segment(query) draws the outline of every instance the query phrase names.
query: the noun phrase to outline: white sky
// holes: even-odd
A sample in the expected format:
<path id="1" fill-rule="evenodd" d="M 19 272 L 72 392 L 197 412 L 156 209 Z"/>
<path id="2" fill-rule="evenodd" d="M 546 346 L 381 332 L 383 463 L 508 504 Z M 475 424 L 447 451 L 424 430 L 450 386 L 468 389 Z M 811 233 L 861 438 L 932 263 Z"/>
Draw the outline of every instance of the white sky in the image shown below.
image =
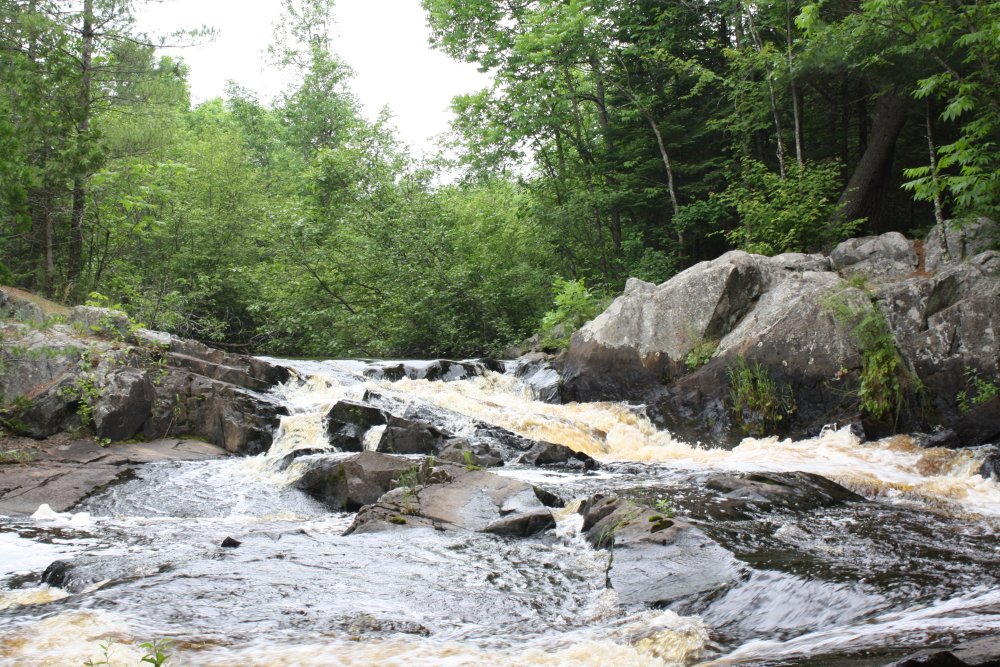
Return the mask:
<path id="1" fill-rule="evenodd" d="M 350 87 L 361 101 L 367 117 L 374 118 L 385 104 L 390 107 L 400 138 L 419 152 L 432 149 L 432 137 L 448 130 L 451 115 L 448 107 L 454 95 L 475 91 L 489 84 L 488 75 L 478 72 L 474 64 L 456 62 L 428 46 L 429 32 L 419 0 L 335 0 L 336 25 L 332 43 L 335 51 L 356 71 Z M 272 36 L 272 26 L 280 12 L 280 0 L 168 0 L 139 8 L 139 28 L 152 33 L 167 33 L 182 28 L 215 27 L 219 37 L 211 43 L 172 51 L 190 65 L 190 82 L 194 104 L 223 94 L 226 82 L 231 79 L 269 99 L 284 87 L 279 73 L 267 71 L 266 50 Z"/>

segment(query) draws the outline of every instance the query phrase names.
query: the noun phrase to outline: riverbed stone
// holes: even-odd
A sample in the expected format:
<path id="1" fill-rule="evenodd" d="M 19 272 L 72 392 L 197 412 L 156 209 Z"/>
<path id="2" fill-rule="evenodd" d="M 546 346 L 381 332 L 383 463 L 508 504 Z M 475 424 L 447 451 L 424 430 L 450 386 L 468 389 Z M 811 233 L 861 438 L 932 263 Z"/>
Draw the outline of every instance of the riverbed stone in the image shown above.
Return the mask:
<path id="1" fill-rule="evenodd" d="M 596 548 L 610 550 L 611 556 L 607 577 L 609 585 L 617 594 L 619 603 L 626 607 L 659 606 L 722 588 L 740 575 L 743 569 L 732 553 L 717 544 L 694 525 L 620 498 L 598 494 L 588 499 L 579 510 L 584 518 L 583 530 L 585 538 Z"/>
<path id="2" fill-rule="evenodd" d="M 302 462 L 307 468 L 294 485 L 329 505 L 333 510 L 356 511 L 363 506 L 373 503 L 390 490 L 396 487 L 401 476 L 416 467 L 411 459 L 374 452 L 363 452 L 346 458 L 340 457 L 315 458 Z"/>
<path id="3" fill-rule="evenodd" d="M 387 424 L 387 415 L 379 409 L 361 402 L 342 400 L 334 404 L 324 418 L 326 426 L 327 439 L 331 445 L 343 451 L 360 452 L 364 450 L 364 437 L 370 428 Z"/>
<path id="4" fill-rule="evenodd" d="M 554 518 L 534 487 L 526 482 L 463 466 L 445 464 L 421 469 L 417 484 L 392 490 L 374 503 L 361 509 L 347 534 L 421 527 L 433 527 L 440 530 L 466 530 L 516 537 L 528 537 L 555 526 Z"/>

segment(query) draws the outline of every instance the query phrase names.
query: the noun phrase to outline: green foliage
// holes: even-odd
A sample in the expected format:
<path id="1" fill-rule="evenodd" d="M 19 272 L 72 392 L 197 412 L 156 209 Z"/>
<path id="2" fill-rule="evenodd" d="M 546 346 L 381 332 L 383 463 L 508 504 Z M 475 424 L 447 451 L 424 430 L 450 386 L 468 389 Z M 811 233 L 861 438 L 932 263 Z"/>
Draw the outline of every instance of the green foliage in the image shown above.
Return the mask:
<path id="1" fill-rule="evenodd" d="M 967 414 L 974 408 L 984 403 L 1000 394 L 1000 387 L 993 381 L 981 377 L 975 369 L 966 367 L 964 373 L 967 388 L 957 394 L 957 403 L 961 414 Z"/>
<path id="2" fill-rule="evenodd" d="M 736 246 L 749 252 L 772 255 L 788 252 L 812 252 L 827 249 L 851 235 L 860 226 L 860 221 L 839 222 L 831 221 L 840 187 L 840 166 L 833 162 L 810 164 L 787 178 L 782 178 L 757 161 L 747 160 L 741 164 L 739 180 L 731 185 L 719 198 L 737 211 L 740 222 L 737 228 L 726 233 L 727 239 Z"/>
<path id="3" fill-rule="evenodd" d="M 16 449 L 14 450 L 6 450 L 0 451 L 0 465 L 5 464 L 22 464 L 29 463 L 37 459 L 38 454 L 37 451 L 28 449 Z"/>
<path id="4" fill-rule="evenodd" d="M 751 367 L 742 357 L 727 371 L 730 385 L 731 410 L 738 425 L 751 435 L 765 435 L 779 429 L 788 422 L 798 409 L 790 386 L 779 387 L 760 363 L 756 361 Z"/>
<path id="5" fill-rule="evenodd" d="M 711 359 L 718 347 L 718 342 L 711 340 L 702 340 L 696 343 L 685 359 L 685 364 L 689 370 L 694 370 L 708 363 Z"/>
<path id="6" fill-rule="evenodd" d="M 862 360 L 857 396 L 860 410 L 870 418 L 881 421 L 891 419 L 897 421 L 905 404 L 908 393 L 919 393 L 922 389 L 919 379 L 907 368 L 899 352 L 889 324 L 882 312 L 874 302 L 870 292 L 866 292 L 867 299 L 864 304 L 858 305 L 851 302 L 845 291 L 831 295 L 823 303 L 839 320 L 852 323 L 852 334 L 856 339 Z M 857 288 L 858 280 L 852 284 Z"/>
<path id="7" fill-rule="evenodd" d="M 561 349 L 568 347 L 571 335 L 584 324 L 600 313 L 606 305 L 603 300 L 594 295 L 585 285 L 583 279 L 570 281 L 557 278 L 553 284 L 555 308 L 547 312 L 542 319 L 540 330 L 543 346 Z"/>

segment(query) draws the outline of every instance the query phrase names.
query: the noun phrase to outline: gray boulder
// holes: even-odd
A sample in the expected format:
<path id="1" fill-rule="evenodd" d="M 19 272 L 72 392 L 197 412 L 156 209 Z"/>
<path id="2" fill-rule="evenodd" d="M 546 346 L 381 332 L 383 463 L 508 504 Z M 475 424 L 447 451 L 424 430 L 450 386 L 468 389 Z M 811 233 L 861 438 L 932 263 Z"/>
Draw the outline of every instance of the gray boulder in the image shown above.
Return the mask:
<path id="1" fill-rule="evenodd" d="M 112 370 L 106 377 L 101 393 L 92 410 L 95 434 L 99 437 L 117 441 L 131 438 L 138 433 L 149 416 L 156 396 L 154 386 L 146 371 L 138 368 L 125 367 Z"/>
<path id="2" fill-rule="evenodd" d="M 961 262 L 982 252 L 997 248 L 997 244 L 1000 239 L 1000 229 L 996 223 L 987 218 L 981 218 L 964 224 L 959 221 L 946 221 L 943 230 L 940 225 L 935 226 L 928 234 L 924 242 L 925 260 L 925 269 L 930 272 L 938 271 L 949 263 Z"/>
<path id="3" fill-rule="evenodd" d="M 326 457 L 307 460 L 308 467 L 294 485 L 327 504 L 334 510 L 355 511 L 376 501 L 387 492 L 397 486 L 399 477 L 415 468 L 413 461 L 404 458 L 373 452 L 364 452 L 347 458 Z"/>
<path id="4" fill-rule="evenodd" d="M 430 469 L 424 465 L 416 484 L 390 491 L 375 503 L 361 509 L 347 533 L 375 532 L 405 528 L 432 527 L 442 530 L 465 530 L 517 537 L 527 537 L 555 526 L 555 520 L 542 499 L 552 501 L 552 496 L 540 492 L 527 483 L 480 470 L 470 470 L 463 466 L 445 465 Z"/>
<path id="5" fill-rule="evenodd" d="M 872 279 L 903 277 L 911 275 L 918 268 L 918 258 L 911 241 L 898 232 L 890 232 L 880 236 L 857 238 L 847 240 L 838 245 L 830 254 L 830 260 L 833 269 L 842 273 L 861 276 Z"/>
<path id="6" fill-rule="evenodd" d="M 709 538 L 695 526 L 612 496 L 595 495 L 582 505 L 580 511 L 584 518 L 583 529 L 587 540 L 596 548 L 608 549 L 613 552 L 607 575 L 609 586 L 616 591 L 620 603 L 625 606 L 658 606 L 695 595 L 703 595 L 728 585 L 741 574 L 743 568 L 732 554 Z"/>
<path id="7" fill-rule="evenodd" d="M 603 313 L 572 335 L 564 366 L 564 395 L 571 400 L 590 400 L 597 397 L 620 399 L 632 399 L 644 396 L 652 385 L 661 385 L 664 379 L 683 374 L 687 355 L 701 342 L 721 339 L 733 329 L 752 308 L 770 282 L 770 266 L 763 258 L 734 250 L 710 262 L 704 262 L 688 269 L 658 287 L 635 279 L 629 279 L 623 294 Z"/>

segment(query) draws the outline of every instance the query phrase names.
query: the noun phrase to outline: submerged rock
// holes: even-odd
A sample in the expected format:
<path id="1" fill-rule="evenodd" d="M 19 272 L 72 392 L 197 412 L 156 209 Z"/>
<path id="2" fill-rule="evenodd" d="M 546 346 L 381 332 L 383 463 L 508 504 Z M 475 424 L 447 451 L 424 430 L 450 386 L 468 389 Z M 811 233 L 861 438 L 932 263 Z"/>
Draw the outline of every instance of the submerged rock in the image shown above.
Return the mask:
<path id="1" fill-rule="evenodd" d="M 609 586 L 615 590 L 622 605 L 659 606 L 698 594 L 704 594 L 723 587 L 739 576 L 743 568 L 730 552 L 717 544 L 695 526 L 620 498 L 598 494 L 587 500 L 579 509 L 584 519 L 583 529 L 586 539 L 596 548 L 609 549 L 612 553 L 607 576 Z"/>
<path id="2" fill-rule="evenodd" d="M 925 651 L 892 663 L 885 667 L 1000 667 L 1000 637 L 986 637 L 960 644 L 947 650 L 935 650 Z"/>

